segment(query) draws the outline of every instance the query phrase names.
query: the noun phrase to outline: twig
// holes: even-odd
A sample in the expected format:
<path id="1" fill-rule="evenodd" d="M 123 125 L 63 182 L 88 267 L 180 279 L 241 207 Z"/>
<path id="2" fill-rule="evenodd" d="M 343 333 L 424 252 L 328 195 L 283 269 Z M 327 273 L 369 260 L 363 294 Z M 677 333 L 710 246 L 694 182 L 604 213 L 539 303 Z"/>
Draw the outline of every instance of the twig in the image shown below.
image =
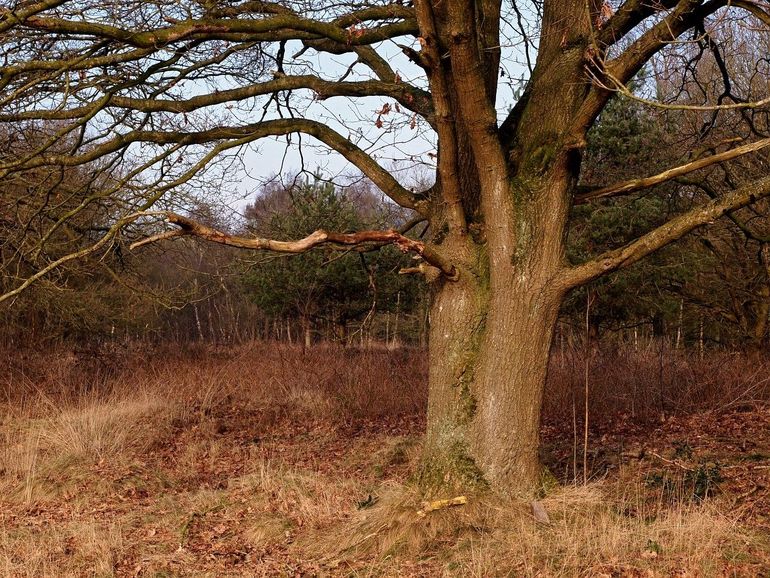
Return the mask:
<path id="1" fill-rule="evenodd" d="M 430 512 L 455 506 L 458 506 L 467 504 L 467 496 L 459 496 L 454 498 L 423 502 L 422 509 L 417 511 L 417 515 L 422 518 L 424 517 Z"/>
<path id="2" fill-rule="evenodd" d="M 654 452 L 647 452 L 652 456 L 666 463 L 679 467 L 679 468 L 690 472 L 695 471 L 694 469 L 684 465 L 676 460 L 670 460 L 661 456 Z"/>

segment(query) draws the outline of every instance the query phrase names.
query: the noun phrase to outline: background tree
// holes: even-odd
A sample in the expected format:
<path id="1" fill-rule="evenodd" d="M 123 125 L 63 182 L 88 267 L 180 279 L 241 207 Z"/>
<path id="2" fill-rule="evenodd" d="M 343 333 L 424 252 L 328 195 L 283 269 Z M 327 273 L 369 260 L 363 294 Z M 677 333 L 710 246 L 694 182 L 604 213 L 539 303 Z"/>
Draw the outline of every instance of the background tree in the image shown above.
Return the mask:
<path id="1" fill-rule="evenodd" d="M 400 252 L 389 247 L 376 252 L 360 252 L 348 249 L 335 251 L 332 247 L 290 258 L 254 256 L 255 262 L 245 275 L 244 282 L 259 307 L 270 316 L 297 318 L 301 321 L 306 346 L 310 346 L 312 333 L 324 325 L 333 327 L 336 340 L 346 340 L 348 322 L 388 311 L 411 312 L 419 298 L 419 288 L 412 277 L 397 275 L 399 270 L 409 265 L 409 260 Z M 403 226 L 405 217 L 380 206 L 369 189 L 340 190 L 331 183 L 317 178 L 289 187 L 273 187 L 262 192 L 256 202 L 247 209 L 247 226 L 252 233 L 260 236 L 288 240 L 306 237 L 321 227 L 344 232 L 391 226 Z"/>
<path id="2" fill-rule="evenodd" d="M 115 202 L 109 199 L 84 210 L 77 210 L 111 176 L 98 168 L 99 178 L 95 178 L 83 167 L 42 167 L 10 173 L 4 181 L 0 203 L 0 290 L 11 291 L 20 280 L 35 272 L 41 265 L 87 247 L 102 235 L 115 209 Z M 145 295 L 132 290 L 131 270 L 120 245 L 113 245 L 97 259 L 71 262 L 18 298 L 15 307 L 0 310 L 4 338 L 19 343 L 37 343 L 68 339 L 78 340 L 107 337 L 111 334 L 144 325 L 149 318 L 129 311 L 141 308 Z M 19 126 L 5 126 L 0 145 L 0 162 L 7 163 L 36 151 L 58 128 L 54 123 L 30 123 Z M 66 140 L 55 145 L 62 151 L 75 144 Z"/>
<path id="3" fill-rule="evenodd" d="M 653 335 L 670 337 L 680 343 L 688 334 L 693 341 L 703 335 L 708 342 L 737 347 L 760 348 L 767 327 L 766 270 L 761 252 L 767 212 L 763 201 L 752 207 L 741 209 L 722 221 L 672 245 L 628 269 L 597 280 L 584 289 L 591 292 L 590 322 L 596 336 L 601 330 L 649 325 Z M 588 144 L 581 174 L 581 186 L 588 189 L 610 176 L 615 180 L 627 179 L 642 167 L 645 174 L 665 169 L 665 158 L 679 151 L 685 161 L 696 142 L 700 154 L 708 154 L 752 131 L 762 136 L 762 107 L 749 116 L 747 111 L 726 111 L 702 125 L 703 111 L 653 109 L 631 99 L 612 99 L 588 134 Z M 571 261 L 582 262 L 598 252 L 621 246 L 651 227 L 688 209 L 704 198 L 716 198 L 745 178 L 757 179 L 766 174 L 766 156 L 761 150 L 751 158 L 743 157 L 699 173 L 697 177 L 685 176 L 625 197 L 601 200 L 595 206 L 577 205 L 573 212 L 569 254 Z M 719 88 L 719 70 L 713 61 L 697 60 L 698 91 L 712 91 Z M 565 304 L 565 314 L 578 328 L 584 326 L 586 297 L 583 290 L 572 293 Z M 662 78 L 644 73 L 628 89 L 643 92 L 645 84 L 655 83 L 659 95 L 672 90 Z M 754 80 L 742 77 L 741 71 L 752 70 L 746 65 L 732 75 L 733 81 L 750 83 Z M 733 46 L 728 54 L 735 61 L 747 58 L 743 50 Z M 739 29 L 730 32 L 740 38 Z M 716 101 L 720 93 L 710 95 Z M 708 134 L 700 134 L 706 126 Z"/>
<path id="4" fill-rule="evenodd" d="M 1 340 L 34 346 L 59 341 L 70 341 L 84 347 L 100 341 L 127 337 L 189 339 L 234 340 L 239 330 L 237 318 L 248 302 L 233 295 L 237 288 L 233 252 L 217 246 L 192 243 L 141 254 L 131 253 L 117 238 L 101 254 L 69 261 L 52 275 L 16 298 L 13 306 L 0 309 L 2 323 Z M 94 169 L 101 178 L 94 178 L 82 167 L 46 167 L 11 173 L 5 181 L 0 203 L 0 285 L 5 293 L 44 264 L 85 249 L 104 234 L 114 211 L 119 211 L 120 198 L 99 198 L 99 192 L 115 176 L 99 167 Z M 29 123 L 9 127 L 0 151 L 4 163 L 36 151 L 58 129 L 54 123 Z M 201 203 L 190 203 L 190 211 L 198 219 L 213 225 L 222 225 L 212 206 Z M 74 146 L 66 140 L 56 146 Z"/>
<path id="5" fill-rule="evenodd" d="M 103 254 L 120 238 L 139 238 L 149 220 L 161 217 L 174 226 L 133 246 L 190 235 L 232 246 L 297 254 L 328 244 L 361 248 L 392 244 L 423 259 L 419 268 L 432 283 L 428 428 L 418 480 L 427 493 L 489 488 L 510 493 L 530 493 L 539 479 L 538 440 L 539 418 L 550 347 L 560 305 L 568 291 L 633 263 L 719 217 L 770 194 L 770 177 L 741 180 L 724 195 L 702 202 L 624 245 L 573 266 L 566 261 L 566 242 L 571 206 L 640 190 L 768 146 L 768 139 L 723 144 L 717 152 L 675 167 L 680 151 L 670 157 L 669 171 L 580 191 L 578 182 L 587 133 L 615 92 L 639 100 L 627 86 L 645 64 L 664 64 L 668 86 L 684 89 L 649 94 L 648 105 L 694 110 L 710 123 L 716 113 L 764 107 L 768 94 L 730 83 L 731 68 L 718 66 L 724 96 L 713 102 L 708 91 L 691 91 L 699 59 L 715 58 L 725 26 L 743 25 L 744 37 L 766 46 L 770 16 L 759 4 L 730 0 L 664 0 L 658 3 L 551 0 L 524 6 L 492 0 L 417 0 L 413 6 L 386 2 L 325 4 L 300 1 L 216 3 L 89 0 L 35 0 L 12 5 L 1 12 L 0 121 L 13 124 L 44 120 L 60 122 L 61 128 L 33 152 L 0 163 L 0 178 L 43 167 L 86 167 L 95 176 L 113 167 L 122 167 L 67 218 L 75 218 L 98 201 L 119 200 L 104 231 L 87 248 L 41 261 L 0 298 L 5 302 L 60 266 L 80 257 Z M 228 234 L 182 215 L 188 198 L 205 185 L 229 183 L 232 168 L 259 139 L 288 136 L 310 138 L 346 158 L 396 203 L 429 222 L 433 236 L 421 242 L 391 230 L 344 232 L 320 230 L 292 242 Z M 412 190 L 379 163 L 389 156 L 423 158 L 400 147 L 413 133 L 435 141 L 436 183 L 426 190 Z M 526 75 L 526 87 L 508 114 L 496 108 L 509 79 Z M 361 104 L 341 123 L 323 101 L 342 97 Z M 767 61 L 763 57 L 749 62 L 756 77 L 766 76 Z M 526 46 L 520 68 L 508 47 Z M 411 63 L 393 57 L 396 47 Z"/>
<path id="6" fill-rule="evenodd" d="M 563 306 L 565 314 L 573 326 L 584 330 L 586 311 L 586 291 L 590 292 L 589 322 L 594 339 L 606 331 L 648 325 L 654 335 L 662 335 L 667 321 L 677 320 L 681 296 L 671 291 L 672 285 L 681 284 L 688 274 L 681 248 L 678 244 L 673 244 L 629 268 L 598 279 L 569 295 Z M 666 142 L 674 125 L 668 122 L 665 114 L 628 99 L 615 98 L 610 101 L 587 136 L 587 147 L 581 173 L 580 188 L 591 190 L 610 180 L 619 182 L 630 179 L 637 173 L 652 174 L 665 169 L 672 149 L 661 145 Z M 573 209 L 567 257 L 574 263 L 582 263 L 604 252 L 619 248 L 653 228 L 661 225 L 685 208 L 673 183 L 665 183 L 627 196 L 597 200 L 594 204 L 578 204 Z M 638 86 L 644 82 L 643 78 L 635 82 Z"/>
<path id="7" fill-rule="evenodd" d="M 721 222 L 706 234 L 699 234 L 688 246 L 697 246 L 697 253 L 701 258 L 697 274 L 682 289 L 685 299 L 696 307 L 705 328 L 705 339 L 718 344 L 731 344 L 759 352 L 767 342 L 770 319 L 770 265 L 769 239 L 764 233 L 767 229 L 767 209 L 762 214 L 754 216 L 753 227 L 747 231 L 731 223 Z M 741 218 L 750 217 L 744 213 Z"/>

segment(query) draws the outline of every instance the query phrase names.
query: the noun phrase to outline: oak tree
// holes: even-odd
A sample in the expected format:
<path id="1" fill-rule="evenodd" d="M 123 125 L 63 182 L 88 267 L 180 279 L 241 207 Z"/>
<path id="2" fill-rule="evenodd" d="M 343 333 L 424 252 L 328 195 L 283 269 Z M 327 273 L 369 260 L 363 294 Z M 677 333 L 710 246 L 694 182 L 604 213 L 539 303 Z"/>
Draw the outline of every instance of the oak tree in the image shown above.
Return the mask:
<path id="1" fill-rule="evenodd" d="M 84 248 L 48 260 L 37 248 L 48 236 L 29 244 L 28 261 L 34 269 L 0 297 L 5 302 L 63 264 L 134 239 L 134 248 L 188 234 L 226 245 L 297 254 L 328 244 L 351 247 L 393 245 L 420 258 L 417 268 L 431 285 L 429 400 L 427 434 L 418 478 L 427 492 L 480 488 L 513 493 L 531 493 L 539 478 L 538 429 L 548 356 L 560 303 L 571 289 L 635 262 L 698 227 L 770 193 L 770 176 L 743 180 L 726 192 L 648 231 L 633 241 L 574 266 L 564 258 L 571 207 L 637 191 L 758 150 L 770 142 L 751 133 L 744 142 L 726 142 L 710 155 L 672 156 L 668 170 L 586 190 L 577 188 L 587 133 L 615 93 L 650 105 L 699 111 L 704 126 L 722 112 L 763 110 L 769 101 L 760 84 L 732 85 L 730 58 L 720 47 L 720 29 L 743 25 L 754 46 L 767 46 L 770 15 L 763 3 L 746 0 L 513 0 L 447 0 L 315 2 L 311 0 L 5 0 L 0 8 L 0 118 L 9 133 L 43 121 L 53 128 L 30 154 L 2 156 L 0 179 L 42 167 L 80 167 L 110 176 L 72 208 L 62 209 L 53 198 L 41 199 L 35 213 L 53 229 L 95 206 L 110 206 L 110 224 Z M 429 224 L 432 237 L 418 241 L 397 230 L 319 231 L 292 241 L 230 235 L 183 215 L 185 195 L 228 179 L 237 163 L 266 162 L 251 147 L 275 136 L 326 148 L 350 162 L 395 202 Z M 416 190 L 385 166 L 385 157 L 420 155 L 402 143 L 409 133 L 425 137 L 435 148 L 435 184 Z M 641 98 L 627 87 L 645 64 L 666 64 L 668 87 Z M 692 87 L 693 61 L 712 60 L 724 87 L 715 101 Z M 526 76 L 512 108 L 504 102 L 510 74 Z M 167 228 L 139 241 L 138 237 L 152 219 L 165 219 Z M 756 77 L 767 76 L 768 61 L 761 56 L 750 62 Z M 333 105 L 341 99 L 361 104 L 346 117 Z M 368 130 L 355 122 L 363 118 L 371 124 Z"/>

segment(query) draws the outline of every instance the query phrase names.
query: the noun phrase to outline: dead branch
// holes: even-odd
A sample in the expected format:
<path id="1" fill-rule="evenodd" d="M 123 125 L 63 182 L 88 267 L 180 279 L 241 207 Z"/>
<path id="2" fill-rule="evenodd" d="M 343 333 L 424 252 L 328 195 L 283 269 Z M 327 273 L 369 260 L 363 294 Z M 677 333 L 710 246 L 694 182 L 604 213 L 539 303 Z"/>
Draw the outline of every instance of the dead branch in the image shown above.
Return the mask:
<path id="1" fill-rule="evenodd" d="M 423 502 L 421 509 L 416 512 L 419 517 L 425 517 L 430 512 L 455 506 L 466 505 L 468 500 L 466 496 L 459 496 L 451 499 L 445 499 L 428 502 L 429 501 Z"/>
<path id="2" fill-rule="evenodd" d="M 407 237 L 395 230 L 377 231 L 373 230 L 350 233 L 334 233 L 319 229 L 302 239 L 290 241 L 285 241 L 256 237 L 245 237 L 228 234 L 173 212 L 165 211 L 149 211 L 136 215 L 163 217 L 167 222 L 179 227 L 179 229 L 168 231 L 137 241 L 129 246 L 132 250 L 151 243 L 175 237 L 189 235 L 212 242 L 239 248 L 295 254 L 303 253 L 324 244 L 349 246 L 353 247 L 372 244 L 382 246 L 392 244 L 405 253 L 414 253 L 439 270 L 451 280 L 457 279 L 457 269 L 440 255 L 422 242 Z"/>

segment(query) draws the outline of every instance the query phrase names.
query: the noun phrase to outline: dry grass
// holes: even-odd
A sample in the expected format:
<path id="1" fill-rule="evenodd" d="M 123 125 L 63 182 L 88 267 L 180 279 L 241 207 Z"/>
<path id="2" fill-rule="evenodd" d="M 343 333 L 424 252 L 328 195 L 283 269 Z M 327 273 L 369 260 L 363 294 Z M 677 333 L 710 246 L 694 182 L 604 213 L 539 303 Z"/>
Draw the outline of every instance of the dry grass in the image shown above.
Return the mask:
<path id="1" fill-rule="evenodd" d="M 542 501 L 551 518 L 551 525 L 541 526 L 524 517 L 511 517 L 507 511 L 498 509 L 497 529 L 490 538 L 477 545 L 475 554 L 468 566 L 469 574 L 475 576 L 493 576 L 504 560 L 516 560 L 515 570 L 523 576 L 535 576 L 545 573 L 552 576 L 591 576 L 650 571 L 658 575 L 673 575 L 684 572 L 696 575 L 717 575 L 724 566 L 725 558 L 729 551 L 743 548 L 746 539 L 734 521 L 713 507 L 692 504 L 669 506 L 660 502 L 654 507 L 628 516 L 629 506 L 640 501 L 644 491 L 617 499 L 599 486 L 565 488 Z"/>
<path id="2" fill-rule="evenodd" d="M 257 342 L 233 347 L 194 345 L 182 350 L 175 346 L 144 349 L 139 345 L 75 351 L 64 349 L 41 353 L 7 351 L 0 354 L 8 360 L 7 372 L 0 374 L 0 401 L 4 400 L 15 410 L 27 414 L 46 409 L 41 396 L 49 396 L 59 406 L 74 406 L 86 395 L 132 397 L 142 390 L 171 403 L 187 418 L 242 398 L 252 407 L 264 408 L 277 416 L 300 413 L 312 419 L 349 421 L 397 415 L 423 415 L 427 401 L 427 360 L 424 351 L 407 349 L 393 351 L 344 349 L 331 345 L 306 350 L 280 343 Z M 588 353 L 579 346 L 555 349 L 552 356 L 544 410 L 544 421 L 564 423 L 572 421 L 572 407 L 582 408 L 583 372 L 586 356 L 590 357 L 590 413 L 605 424 L 623 415 L 641 423 L 658 420 L 662 415 L 679 415 L 707 410 L 728 410 L 770 401 L 770 359 L 714 350 L 701 360 L 697 352 L 673 349 L 664 342 L 650 342 L 635 348 L 629 345 L 603 344 Z"/>
<path id="3" fill-rule="evenodd" d="M 41 526 L 28 531 L 10 530 L 0 526 L 0 574 L 13 578 L 76 575 L 73 569 L 81 569 L 84 575 L 99 576 L 111 576 L 118 556 L 124 546 L 121 531 L 118 525 L 106 523 L 101 524 L 93 521 L 77 521 Z"/>
<path id="4" fill-rule="evenodd" d="M 46 397 L 33 416 L 16 415 L 7 419 L 3 429 L 4 447 L 0 455 L 0 491 L 9 497 L 30 504 L 39 499 L 56 498 L 73 490 L 73 482 L 77 482 L 93 468 L 106 463 L 116 465 L 143 453 L 153 444 L 162 443 L 169 431 L 170 422 L 174 419 L 174 408 L 160 399 L 145 393 L 135 399 L 113 396 L 103 399 L 90 395 L 80 399 L 74 404 L 59 405 Z"/>
<path id="5" fill-rule="evenodd" d="M 105 362 L 101 357 L 95 360 L 90 351 L 77 355 L 66 352 L 39 354 L 8 352 L 9 370 L 0 379 L 5 417 L 1 431 L 0 472 L 6 473 L 0 485 L 30 479 L 67 464 L 93 464 L 138 455 L 164 443 L 174 428 L 197 428 L 199 434 L 228 427 L 220 415 L 233 407 L 254 414 L 261 430 L 286 419 L 313 424 L 342 424 L 357 420 L 375 420 L 382 416 L 419 415 L 425 407 L 425 368 L 422 356 L 408 353 L 392 355 L 381 352 L 358 353 L 339 349 L 319 349 L 306 353 L 291 347 L 258 343 L 236 351 L 196 348 L 185 352 L 157 350 L 152 353 L 117 352 Z M 196 448 L 189 445 L 181 451 L 196 461 Z"/>
<path id="6" fill-rule="evenodd" d="M 647 502 L 647 492 L 641 487 L 621 497 L 616 496 L 617 489 L 601 484 L 585 486 L 559 488 L 541 501 L 551 520 L 546 524 L 535 521 L 529 504 L 483 497 L 464 506 L 433 512 L 423 519 L 416 514 L 420 506 L 418 493 L 407 487 L 389 488 L 376 508 L 361 515 L 342 532 L 315 543 L 319 555 L 326 551 L 328 560 L 337 556 L 353 560 L 363 555 L 375 554 L 378 558 L 375 575 L 392 573 L 395 559 L 431 559 L 443 575 L 484 577 L 505 576 L 559 577 L 598 576 L 721 576 L 730 561 L 756 546 L 754 537 L 712 504 L 679 504 L 673 507 L 661 500 L 640 510 L 637 506 Z M 756 566 L 743 575 L 750 576 Z"/>
<path id="7" fill-rule="evenodd" d="M 581 346 L 556 349 L 551 359 L 544 411 L 545 419 L 550 422 L 571 423 L 573 407 L 579 415 L 583 406 L 585 357 L 589 357 L 589 406 L 597 425 L 605 424 L 623 416 L 639 423 L 648 423 L 666 416 L 708 411 L 721 411 L 752 406 L 770 401 L 770 358 L 722 351 L 709 352 L 702 360 L 697 351 L 677 350 L 665 342 L 652 341 L 635 348 L 630 345 L 601 345 L 588 352 Z"/>
<path id="8" fill-rule="evenodd" d="M 231 351 L 201 348 L 190 351 L 117 352 L 105 362 L 66 354 L 19 357 L 0 381 L 2 416 L 0 436 L 0 575 L 12 576 L 279 576 L 283 575 L 380 576 L 686 576 L 756 575 L 769 548 L 728 505 L 732 497 L 726 494 L 704 502 L 671 498 L 672 488 L 646 485 L 644 471 L 627 468 L 598 485 L 559 488 L 542 499 L 551 521 L 545 526 L 534 521 L 529 504 L 472 498 L 468 505 L 417 516 L 421 498 L 406 480 L 419 453 L 419 435 L 426 402 L 424 355 L 411 349 L 393 353 L 318 349 L 304 352 L 284 346 L 256 345 Z M 622 373 L 596 371 L 597 390 L 611 391 Z M 745 384 L 755 396 L 765 395 L 758 377 L 750 373 Z M 659 390 L 639 387 L 635 403 Z M 572 399 L 565 372 L 563 398 Z M 561 415 L 551 407 L 553 422 Z"/>
<path id="9" fill-rule="evenodd" d="M 55 414 L 40 430 L 41 441 L 46 442 L 52 452 L 69 459 L 102 461 L 117 458 L 129 450 L 139 453 L 147 448 L 158 434 L 158 422 L 152 418 L 170 409 L 161 400 L 145 395 L 138 399 L 112 399 L 81 403 L 78 407 L 58 409 Z M 166 420 L 170 417 L 167 413 L 161 417 Z"/>

